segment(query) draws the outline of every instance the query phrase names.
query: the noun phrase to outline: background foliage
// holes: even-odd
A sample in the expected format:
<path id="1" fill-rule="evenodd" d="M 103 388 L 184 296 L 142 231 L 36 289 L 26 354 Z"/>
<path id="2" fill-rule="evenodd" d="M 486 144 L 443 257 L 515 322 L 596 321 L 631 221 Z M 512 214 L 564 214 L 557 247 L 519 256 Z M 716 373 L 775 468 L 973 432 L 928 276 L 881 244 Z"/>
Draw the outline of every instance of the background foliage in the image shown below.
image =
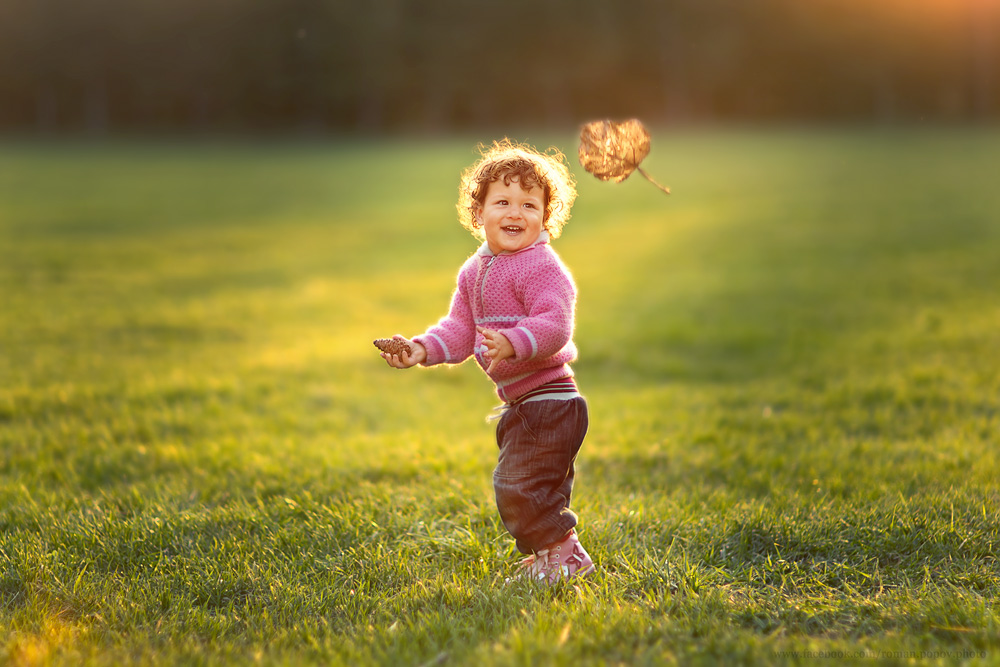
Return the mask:
<path id="1" fill-rule="evenodd" d="M 341 0 L 145 0 L 3 0 L 0 9 L 0 130 L 91 131 L 151 129 L 355 131 L 446 130 L 458 127 L 569 126 L 593 117 L 638 116 L 650 121 L 704 119 L 966 120 L 995 118 L 1000 111 L 1000 5 L 993 0 L 755 0 L 623 0 L 508 0 L 504 2 L 381 0 L 360 3 Z"/>

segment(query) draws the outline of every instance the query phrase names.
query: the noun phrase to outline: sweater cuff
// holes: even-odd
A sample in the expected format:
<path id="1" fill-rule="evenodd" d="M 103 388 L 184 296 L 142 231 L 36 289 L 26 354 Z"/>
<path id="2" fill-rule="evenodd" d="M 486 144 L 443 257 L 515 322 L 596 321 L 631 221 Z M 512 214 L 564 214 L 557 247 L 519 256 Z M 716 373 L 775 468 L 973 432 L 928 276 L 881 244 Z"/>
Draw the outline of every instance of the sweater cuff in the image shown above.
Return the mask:
<path id="1" fill-rule="evenodd" d="M 516 327 L 514 328 L 499 330 L 508 340 L 516 352 L 513 361 L 520 362 L 531 360 L 538 355 L 538 345 L 534 335 L 526 327 Z"/>
<path id="2" fill-rule="evenodd" d="M 427 366 L 435 365 L 446 362 L 448 357 L 447 348 L 441 338 L 434 334 L 425 334 L 411 338 L 413 341 L 420 344 L 425 348 L 427 355 L 425 361 L 420 365 Z"/>

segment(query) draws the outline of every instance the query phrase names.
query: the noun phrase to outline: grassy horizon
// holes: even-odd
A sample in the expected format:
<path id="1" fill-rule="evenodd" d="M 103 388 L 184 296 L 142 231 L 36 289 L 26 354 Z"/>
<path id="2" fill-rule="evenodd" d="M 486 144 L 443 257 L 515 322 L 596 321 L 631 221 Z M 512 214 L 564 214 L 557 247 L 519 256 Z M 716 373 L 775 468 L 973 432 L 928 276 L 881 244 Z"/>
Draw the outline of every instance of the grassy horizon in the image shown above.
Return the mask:
<path id="1" fill-rule="evenodd" d="M 154 144 L 66 145 L 0 142 L 0 660 L 12 664 L 569 664 L 808 663 L 832 654 L 854 663 L 994 664 L 1000 660 L 997 437 L 1000 432 L 1000 192 L 1000 132 L 986 128 L 655 131 L 646 169 L 674 192 L 668 197 L 637 177 L 618 185 L 599 183 L 576 165 L 574 137 L 518 137 L 568 153 L 581 194 L 557 248 L 580 288 L 577 378 L 591 405 L 591 430 L 581 452 L 575 504 L 582 538 L 601 569 L 587 582 L 548 590 L 502 584 L 516 558 L 492 502 L 494 388 L 473 365 L 401 372 L 387 368 L 370 345 L 374 337 L 418 333 L 445 312 L 458 267 L 477 245 L 454 219 L 458 173 L 474 159 L 474 141 L 335 141 L 317 144 Z"/>

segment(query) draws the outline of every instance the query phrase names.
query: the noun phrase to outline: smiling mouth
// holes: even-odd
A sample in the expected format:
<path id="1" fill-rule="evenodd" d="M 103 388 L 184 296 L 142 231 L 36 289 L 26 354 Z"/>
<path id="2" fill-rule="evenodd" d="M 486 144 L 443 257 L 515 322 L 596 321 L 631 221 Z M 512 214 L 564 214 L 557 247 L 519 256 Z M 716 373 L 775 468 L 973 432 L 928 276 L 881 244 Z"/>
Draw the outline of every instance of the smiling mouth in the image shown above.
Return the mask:
<path id="1" fill-rule="evenodd" d="M 523 228 L 516 226 L 506 226 L 501 229 L 509 235 L 515 235 L 523 231 Z"/>

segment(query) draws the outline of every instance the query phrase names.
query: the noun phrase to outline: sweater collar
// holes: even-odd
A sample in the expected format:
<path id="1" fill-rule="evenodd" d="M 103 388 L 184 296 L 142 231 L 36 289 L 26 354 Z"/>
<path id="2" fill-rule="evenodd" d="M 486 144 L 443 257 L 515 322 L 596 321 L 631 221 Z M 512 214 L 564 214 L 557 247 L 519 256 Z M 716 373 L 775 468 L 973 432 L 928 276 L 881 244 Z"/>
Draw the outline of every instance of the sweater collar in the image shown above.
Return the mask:
<path id="1" fill-rule="evenodd" d="M 550 239 L 549 233 L 543 229 L 540 233 L 538 239 L 531 245 L 511 253 L 504 251 L 498 254 L 517 254 L 543 244 L 547 244 Z M 481 256 L 488 257 L 497 255 L 491 251 L 487 242 L 484 241 L 476 253 Z"/>

